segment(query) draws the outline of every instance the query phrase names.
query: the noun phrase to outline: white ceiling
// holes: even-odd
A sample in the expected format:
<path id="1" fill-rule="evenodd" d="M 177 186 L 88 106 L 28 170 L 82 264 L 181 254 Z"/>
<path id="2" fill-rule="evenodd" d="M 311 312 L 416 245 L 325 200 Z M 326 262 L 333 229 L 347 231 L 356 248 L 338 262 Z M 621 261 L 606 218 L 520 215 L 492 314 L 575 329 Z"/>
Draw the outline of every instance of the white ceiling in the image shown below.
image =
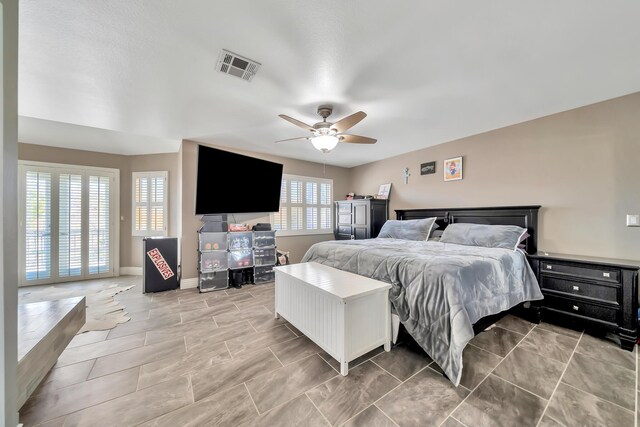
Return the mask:
<path id="1" fill-rule="evenodd" d="M 19 110 L 21 116 L 20 141 L 124 154 L 176 151 L 183 138 L 343 166 L 353 166 L 630 93 L 640 91 L 640 24 L 640 2 L 625 0 L 458 1 L 284 0 L 277 1 L 233 0 L 132 1 L 21 0 Z M 341 145 L 325 156 L 303 141 L 275 144 L 271 141 L 305 135 L 304 131 L 277 117 L 280 112 L 310 123 L 320 120 L 314 113 L 319 103 L 335 104 L 334 120 L 362 109 L 369 116 L 351 132 L 379 139 L 375 146 Z M 214 71 L 222 47 L 263 63 L 252 83 Z"/>

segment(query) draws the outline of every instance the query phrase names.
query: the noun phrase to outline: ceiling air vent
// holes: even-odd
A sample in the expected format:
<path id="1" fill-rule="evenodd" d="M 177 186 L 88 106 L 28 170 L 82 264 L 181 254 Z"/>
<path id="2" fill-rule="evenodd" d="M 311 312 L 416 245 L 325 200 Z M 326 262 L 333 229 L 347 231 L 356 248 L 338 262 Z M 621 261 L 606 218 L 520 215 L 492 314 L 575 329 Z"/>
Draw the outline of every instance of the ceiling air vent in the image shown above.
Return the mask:
<path id="1" fill-rule="evenodd" d="M 257 62 L 224 49 L 223 49 L 220 55 L 217 66 L 217 70 L 243 79 L 250 82 L 258 70 L 261 64 Z"/>

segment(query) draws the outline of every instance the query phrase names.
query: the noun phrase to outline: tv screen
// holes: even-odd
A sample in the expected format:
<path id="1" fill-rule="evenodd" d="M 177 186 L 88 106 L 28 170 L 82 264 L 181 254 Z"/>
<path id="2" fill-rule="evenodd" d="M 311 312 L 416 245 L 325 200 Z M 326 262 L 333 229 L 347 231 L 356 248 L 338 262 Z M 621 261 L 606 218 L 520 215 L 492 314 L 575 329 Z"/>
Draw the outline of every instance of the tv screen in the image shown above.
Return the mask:
<path id="1" fill-rule="evenodd" d="M 198 160 L 196 198 L 196 215 L 267 212 L 277 212 L 279 208 L 283 164 L 276 163 L 230 152 L 200 145 L 198 151 Z"/>

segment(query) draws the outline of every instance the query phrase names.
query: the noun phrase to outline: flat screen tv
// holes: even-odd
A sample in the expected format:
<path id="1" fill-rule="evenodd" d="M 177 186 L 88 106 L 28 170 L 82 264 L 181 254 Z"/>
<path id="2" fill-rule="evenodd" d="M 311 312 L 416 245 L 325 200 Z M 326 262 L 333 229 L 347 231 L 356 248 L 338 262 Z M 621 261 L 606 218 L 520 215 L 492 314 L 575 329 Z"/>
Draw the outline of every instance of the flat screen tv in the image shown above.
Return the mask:
<path id="1" fill-rule="evenodd" d="M 198 161 L 195 215 L 269 212 L 277 212 L 279 207 L 283 165 L 278 163 L 268 161 L 200 145 L 198 151 Z"/>

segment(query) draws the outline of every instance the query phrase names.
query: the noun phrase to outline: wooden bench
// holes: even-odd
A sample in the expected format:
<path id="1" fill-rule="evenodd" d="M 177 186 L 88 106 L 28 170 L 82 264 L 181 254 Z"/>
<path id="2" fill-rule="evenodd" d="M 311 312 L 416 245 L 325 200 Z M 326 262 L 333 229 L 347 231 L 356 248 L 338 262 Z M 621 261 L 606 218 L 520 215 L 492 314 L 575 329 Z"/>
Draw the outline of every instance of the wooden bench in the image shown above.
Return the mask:
<path id="1" fill-rule="evenodd" d="M 340 362 L 342 375 L 348 375 L 348 363 L 360 356 L 382 345 L 387 352 L 391 349 L 391 326 L 389 292 L 391 285 L 386 283 L 316 263 L 310 262 L 275 267 L 275 316 L 284 318 L 334 358 Z"/>

